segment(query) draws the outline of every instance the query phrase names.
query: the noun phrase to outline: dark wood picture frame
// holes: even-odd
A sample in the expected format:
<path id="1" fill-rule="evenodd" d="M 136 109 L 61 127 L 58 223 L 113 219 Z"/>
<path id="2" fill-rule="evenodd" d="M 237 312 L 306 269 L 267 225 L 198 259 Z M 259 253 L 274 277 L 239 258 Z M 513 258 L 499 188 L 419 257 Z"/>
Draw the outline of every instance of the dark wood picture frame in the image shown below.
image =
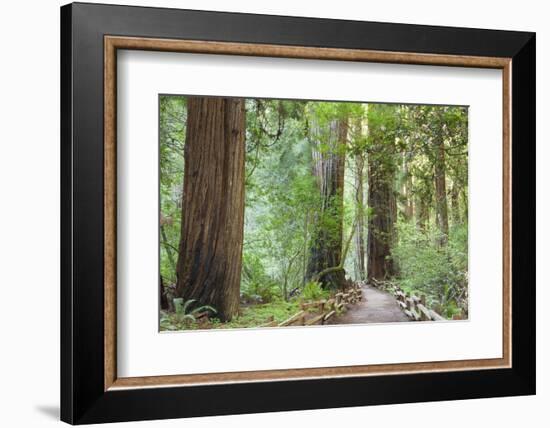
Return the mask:
<path id="1" fill-rule="evenodd" d="M 76 3 L 61 7 L 61 288 L 61 419 L 74 424 L 258 412 L 531 394 L 535 393 L 535 35 L 531 33 L 256 15 Z M 499 359 L 319 368 L 137 378 L 116 378 L 116 50 L 128 49 L 280 57 L 495 68 L 503 71 L 503 357 Z"/>

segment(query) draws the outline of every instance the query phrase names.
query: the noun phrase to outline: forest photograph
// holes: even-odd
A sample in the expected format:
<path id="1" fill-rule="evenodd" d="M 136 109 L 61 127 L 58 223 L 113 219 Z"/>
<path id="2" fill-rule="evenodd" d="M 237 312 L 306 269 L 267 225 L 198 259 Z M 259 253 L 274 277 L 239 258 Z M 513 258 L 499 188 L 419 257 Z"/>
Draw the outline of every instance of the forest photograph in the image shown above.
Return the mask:
<path id="1" fill-rule="evenodd" d="M 159 330 L 166 331 L 342 325 L 377 323 L 455 321 L 468 319 L 468 107 L 462 106 L 434 105 L 170 95 L 159 95 L 159 274 Z"/>

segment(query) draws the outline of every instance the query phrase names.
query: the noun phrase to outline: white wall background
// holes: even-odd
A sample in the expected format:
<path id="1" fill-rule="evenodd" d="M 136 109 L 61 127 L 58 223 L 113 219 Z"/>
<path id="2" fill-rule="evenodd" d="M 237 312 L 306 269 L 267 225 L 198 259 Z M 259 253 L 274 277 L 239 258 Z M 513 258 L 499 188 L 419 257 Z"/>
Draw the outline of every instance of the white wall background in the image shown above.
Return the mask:
<path id="1" fill-rule="evenodd" d="M 2 427 L 40 427 L 58 425 L 59 386 L 59 8 L 63 2 L 56 0 L 28 0 L 23 2 L 4 2 L 0 9 L 0 25 L 2 52 L 0 71 L 0 270 L 0 420 Z M 149 422 L 142 422 L 141 426 L 231 427 L 336 426 L 347 424 L 391 427 L 406 425 L 411 428 L 432 425 L 451 427 L 496 426 L 502 427 L 543 426 L 549 418 L 543 406 L 550 404 L 549 331 L 549 316 L 543 304 L 550 296 L 547 286 L 550 279 L 548 264 L 550 252 L 545 242 L 550 238 L 550 225 L 542 215 L 550 208 L 548 188 L 543 183 L 550 183 L 550 148 L 547 143 L 550 111 L 546 97 L 550 96 L 549 75 L 550 30 L 545 2 L 533 0 L 514 1 L 502 0 L 462 0 L 457 2 L 392 0 L 384 2 L 297 0 L 280 0 L 265 2 L 238 0 L 165 0 L 119 1 L 126 4 L 349 19 L 537 31 L 537 121 L 538 235 L 537 244 L 538 396 L 532 397 L 508 398 L 310 411 Z M 124 426 L 139 426 L 135 423 Z"/>

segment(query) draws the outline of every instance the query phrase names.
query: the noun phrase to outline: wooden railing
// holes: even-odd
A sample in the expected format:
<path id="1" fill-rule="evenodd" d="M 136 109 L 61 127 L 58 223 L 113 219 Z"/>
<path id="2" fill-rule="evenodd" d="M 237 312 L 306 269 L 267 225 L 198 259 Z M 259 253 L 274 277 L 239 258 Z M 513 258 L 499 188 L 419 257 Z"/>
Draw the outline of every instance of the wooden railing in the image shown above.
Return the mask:
<path id="1" fill-rule="evenodd" d="M 301 310 L 282 322 L 271 321 L 259 327 L 273 327 L 296 326 L 323 325 L 334 316 L 339 313 L 344 312 L 352 305 L 362 300 L 362 291 L 359 284 L 355 283 L 344 291 L 336 293 L 332 298 L 315 301 L 303 302 L 300 305 Z"/>
<path id="2" fill-rule="evenodd" d="M 375 279 L 371 279 L 371 282 L 374 287 L 382 289 L 394 295 L 398 304 L 406 315 L 413 321 L 443 321 L 446 319 L 433 310 L 427 307 L 425 295 L 418 296 L 404 292 L 397 284 L 387 281 L 378 281 Z"/>
<path id="3" fill-rule="evenodd" d="M 321 325 L 325 324 L 334 316 L 348 310 L 350 306 L 362 300 L 363 296 L 362 290 L 363 282 L 356 282 L 344 291 L 336 293 L 332 298 L 314 301 L 302 302 L 300 305 L 300 310 L 282 322 L 274 320 L 272 320 L 260 326 L 261 327 L 308 326 L 311 325 Z M 388 292 L 394 296 L 397 303 L 408 317 L 413 321 L 443 321 L 446 319 L 427 306 L 425 296 L 418 296 L 404 292 L 397 284 L 387 281 L 378 281 L 374 279 L 370 283 L 375 287 Z"/>

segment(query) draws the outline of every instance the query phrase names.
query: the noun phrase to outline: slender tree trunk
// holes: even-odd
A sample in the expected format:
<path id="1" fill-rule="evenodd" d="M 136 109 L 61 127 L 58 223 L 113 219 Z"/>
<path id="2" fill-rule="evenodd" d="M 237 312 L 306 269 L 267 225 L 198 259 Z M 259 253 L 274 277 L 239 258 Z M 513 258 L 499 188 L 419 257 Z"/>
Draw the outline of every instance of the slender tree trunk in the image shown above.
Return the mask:
<path id="1" fill-rule="evenodd" d="M 355 184 L 356 192 L 355 196 L 356 206 L 356 231 L 355 235 L 356 245 L 356 265 L 358 278 L 363 281 L 366 277 L 365 254 L 365 241 L 364 230 L 365 226 L 364 221 L 364 190 L 363 183 L 364 161 L 363 154 L 360 153 L 355 156 L 356 164 Z"/>
<path id="2" fill-rule="evenodd" d="M 244 99 L 223 98 L 189 97 L 187 119 L 181 234 L 177 267 L 176 294 L 185 300 L 196 299 L 200 305 L 212 305 L 222 321 L 230 320 L 238 311 L 239 303 L 242 256 L 244 216 L 245 110 Z"/>
<path id="3" fill-rule="evenodd" d="M 442 236 L 440 242 L 441 246 L 446 244 L 449 231 L 448 218 L 448 207 L 446 191 L 445 153 L 445 151 L 442 128 L 435 142 L 436 148 L 435 175 L 436 216 L 436 221 L 440 232 Z M 444 126 L 441 123 L 440 126 Z"/>
<path id="4" fill-rule="evenodd" d="M 430 214 L 428 202 L 425 195 L 421 195 L 417 197 L 416 204 L 416 222 L 418 230 L 422 232 L 426 232 Z"/>
<path id="5" fill-rule="evenodd" d="M 171 247 L 167 237 L 165 229 L 163 224 L 161 224 L 160 229 L 162 241 L 171 267 L 172 267 L 173 271 L 171 272 L 175 272 L 176 268 L 176 262 L 172 247 Z"/>
<path id="6" fill-rule="evenodd" d="M 459 193 L 460 193 L 460 199 L 462 202 L 463 210 L 462 214 L 462 218 L 466 220 L 466 224 L 468 220 L 468 193 L 466 188 L 462 187 L 462 188 Z"/>
<path id="7" fill-rule="evenodd" d="M 348 128 L 347 119 L 331 120 L 327 130 L 314 130 L 312 151 L 313 165 L 313 173 L 316 179 L 321 198 L 320 212 L 316 216 L 315 235 L 313 239 L 308 266 L 308 278 L 312 278 L 325 269 L 340 265 L 342 251 L 343 217 L 343 200 L 345 157 L 344 151 L 347 138 Z M 342 269 L 324 275 L 320 280 L 325 288 L 343 288 L 345 284 L 345 273 Z"/>
<path id="8" fill-rule="evenodd" d="M 303 242 L 302 277 L 302 287 L 304 287 L 306 282 L 308 278 L 307 276 L 308 254 L 308 235 L 309 221 L 310 213 L 308 209 L 304 218 Z"/>
<path id="9" fill-rule="evenodd" d="M 403 156 L 403 172 L 404 176 L 403 185 L 404 216 L 408 222 L 413 218 L 414 214 L 414 207 L 412 193 L 412 177 L 409 170 L 409 162 L 408 155 Z"/>
<path id="10" fill-rule="evenodd" d="M 451 205 L 453 224 L 455 225 L 460 224 L 461 220 L 461 216 L 459 204 L 459 194 L 458 185 L 456 181 L 453 181 L 453 184 L 451 190 Z"/>
<path id="11" fill-rule="evenodd" d="M 162 310 L 169 310 L 169 306 L 168 299 L 165 292 L 163 278 L 164 277 L 160 276 L 159 281 L 159 288 L 160 306 Z"/>
<path id="12" fill-rule="evenodd" d="M 288 301 L 289 298 L 288 293 L 288 272 L 285 271 L 284 275 L 283 286 L 283 296 L 285 301 Z"/>

